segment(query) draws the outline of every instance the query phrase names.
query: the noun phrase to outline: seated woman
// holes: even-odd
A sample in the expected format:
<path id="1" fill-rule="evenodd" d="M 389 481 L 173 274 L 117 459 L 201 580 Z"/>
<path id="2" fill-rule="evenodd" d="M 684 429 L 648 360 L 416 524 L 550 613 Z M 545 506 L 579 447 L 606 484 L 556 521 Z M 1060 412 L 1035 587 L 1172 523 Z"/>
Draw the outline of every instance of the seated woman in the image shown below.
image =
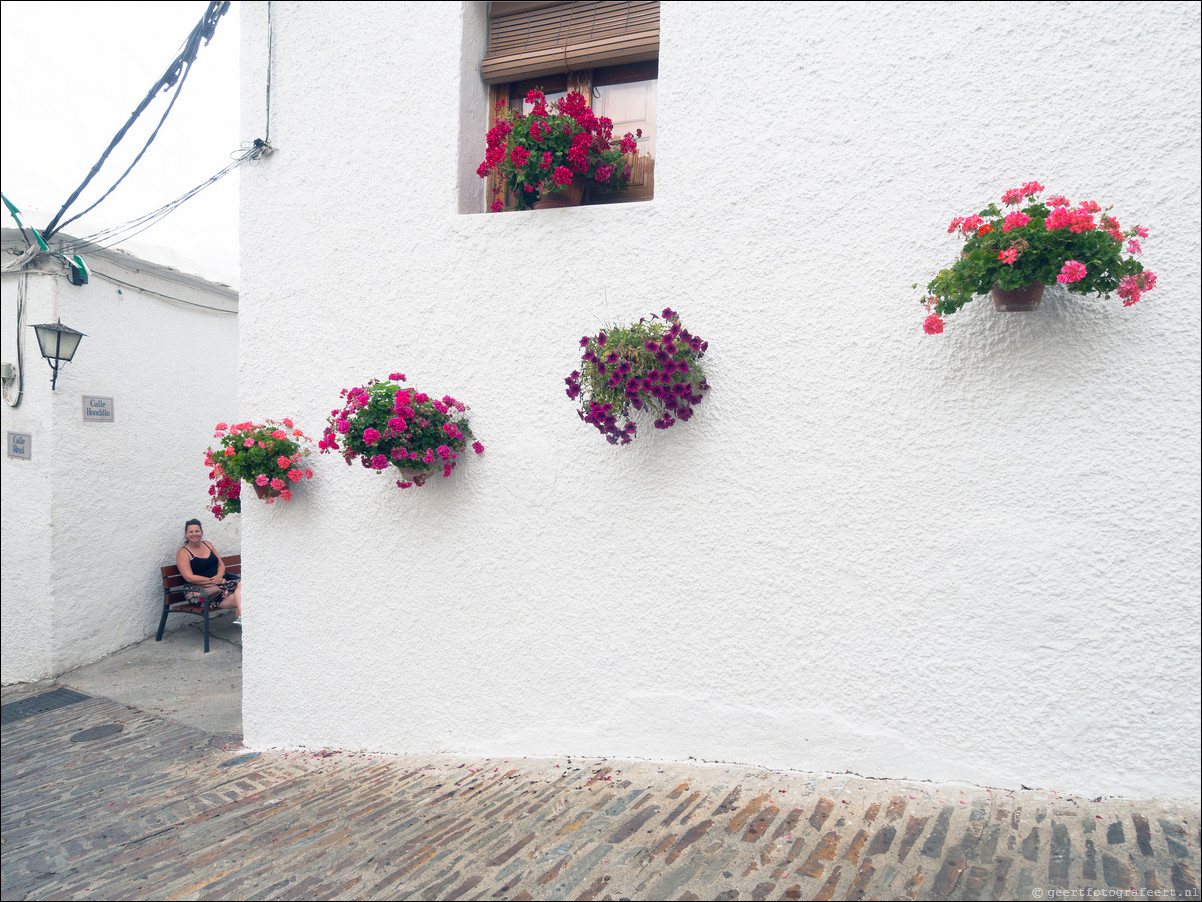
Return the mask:
<path id="1" fill-rule="evenodd" d="M 190 603 L 201 605 L 206 595 L 210 600 L 210 610 L 234 608 L 236 616 L 233 623 L 241 627 L 241 587 L 238 578 L 227 579 L 221 557 L 211 543 L 203 539 L 203 530 L 199 520 L 191 519 L 185 523 L 186 544 L 176 552 L 176 565 L 189 587 L 183 594 Z"/>

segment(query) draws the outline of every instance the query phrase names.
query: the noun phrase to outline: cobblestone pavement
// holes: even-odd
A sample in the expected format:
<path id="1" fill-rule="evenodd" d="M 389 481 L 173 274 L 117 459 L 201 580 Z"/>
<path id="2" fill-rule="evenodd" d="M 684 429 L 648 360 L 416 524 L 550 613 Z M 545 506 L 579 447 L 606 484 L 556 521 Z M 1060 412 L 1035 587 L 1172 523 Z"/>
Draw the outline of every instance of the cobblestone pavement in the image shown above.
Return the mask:
<path id="1" fill-rule="evenodd" d="M 2 885 L 3 899 L 862 899 L 1035 899 L 1068 896 L 1198 898 L 1200 827 L 1197 803 L 1078 798 L 1048 792 L 992 790 L 963 784 L 907 783 L 749 768 L 583 759 L 479 759 L 274 751 L 243 761 L 237 737 L 218 738 L 100 697 L 7 724 L 3 730 Z M 94 741 L 71 742 L 73 734 L 103 724 L 122 724 L 123 731 Z M 5 689 L 6 704 L 21 696 Z"/>

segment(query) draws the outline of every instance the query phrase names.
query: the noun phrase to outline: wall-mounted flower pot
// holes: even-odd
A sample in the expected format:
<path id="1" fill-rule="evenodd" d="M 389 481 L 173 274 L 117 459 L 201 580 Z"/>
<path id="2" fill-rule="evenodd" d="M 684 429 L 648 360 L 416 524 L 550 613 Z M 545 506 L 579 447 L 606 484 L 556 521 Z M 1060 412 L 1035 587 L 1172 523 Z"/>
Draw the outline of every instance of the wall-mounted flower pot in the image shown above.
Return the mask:
<path id="1" fill-rule="evenodd" d="M 1020 289 L 1009 290 L 1000 288 L 995 284 L 992 289 L 992 293 L 995 309 L 1001 312 L 1020 312 L 1033 311 L 1039 306 L 1046 286 L 1040 282 L 1035 282 Z"/>
<path id="2" fill-rule="evenodd" d="M 377 473 L 400 470 L 397 488 L 421 487 L 432 475 L 449 477 L 469 447 L 478 455 L 485 449 L 475 438 L 468 421 L 467 406 L 448 395 L 438 399 L 400 384 L 407 379 L 403 373 L 391 373 L 386 381 L 372 379 L 365 385 L 340 392 L 346 403 L 342 410 L 332 412 L 319 445 L 321 453 L 339 452 L 348 464 L 356 462 Z"/>
<path id="3" fill-rule="evenodd" d="M 406 482 L 410 482 L 417 486 L 422 486 L 432 474 L 428 471 L 424 471 L 405 468 L 399 468 L 402 481 Z"/>
<path id="4" fill-rule="evenodd" d="M 261 486 L 253 482 L 251 483 L 257 496 L 261 500 L 266 500 L 270 498 L 275 498 L 280 496 L 280 492 L 272 488 L 270 484 Z"/>

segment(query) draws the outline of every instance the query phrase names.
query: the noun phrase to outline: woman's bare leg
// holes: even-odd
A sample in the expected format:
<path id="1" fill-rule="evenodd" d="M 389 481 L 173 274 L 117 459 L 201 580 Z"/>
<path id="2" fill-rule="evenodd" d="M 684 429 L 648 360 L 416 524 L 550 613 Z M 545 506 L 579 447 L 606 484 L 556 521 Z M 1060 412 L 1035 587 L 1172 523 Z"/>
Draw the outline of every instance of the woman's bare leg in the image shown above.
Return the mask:
<path id="1" fill-rule="evenodd" d="M 234 608 L 237 618 L 241 618 L 242 614 L 241 607 L 241 585 L 240 581 L 233 593 L 223 599 L 215 607 L 219 609 L 227 609 Z"/>

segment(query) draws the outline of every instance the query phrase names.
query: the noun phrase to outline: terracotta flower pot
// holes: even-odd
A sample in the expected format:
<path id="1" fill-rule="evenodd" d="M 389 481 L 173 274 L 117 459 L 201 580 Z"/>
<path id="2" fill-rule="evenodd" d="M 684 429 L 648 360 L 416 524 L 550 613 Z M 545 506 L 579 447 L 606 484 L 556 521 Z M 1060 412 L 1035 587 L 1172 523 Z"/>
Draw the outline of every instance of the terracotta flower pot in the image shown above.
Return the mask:
<path id="1" fill-rule="evenodd" d="M 579 174 L 575 174 L 570 184 L 561 191 L 541 193 L 539 200 L 533 206 L 534 210 L 579 206 L 582 201 L 586 183 L 585 177 Z"/>
<path id="2" fill-rule="evenodd" d="M 996 310 L 1003 312 L 1015 312 L 1034 311 L 1039 305 L 1046 286 L 1040 282 L 1034 282 L 1022 288 L 1013 290 L 1002 289 L 995 283 L 992 289 L 992 296 Z"/>
<path id="3" fill-rule="evenodd" d="M 261 486 L 254 482 L 251 483 L 257 496 L 261 500 L 266 500 L 275 497 L 279 497 L 280 493 L 271 487 L 270 484 Z"/>

